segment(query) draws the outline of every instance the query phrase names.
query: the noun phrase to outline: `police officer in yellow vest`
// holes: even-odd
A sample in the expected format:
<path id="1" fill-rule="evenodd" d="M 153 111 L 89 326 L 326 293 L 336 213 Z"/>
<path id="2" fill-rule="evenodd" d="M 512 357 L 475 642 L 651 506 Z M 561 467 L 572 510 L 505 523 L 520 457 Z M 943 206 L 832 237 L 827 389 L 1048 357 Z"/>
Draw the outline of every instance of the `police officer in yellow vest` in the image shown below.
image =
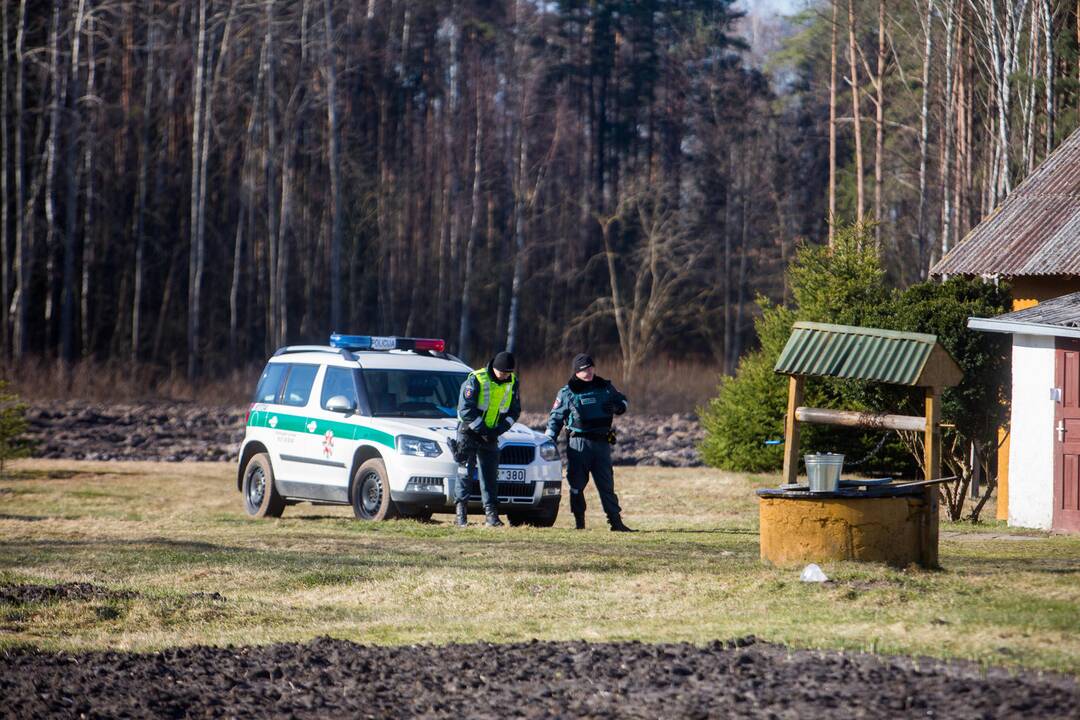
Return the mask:
<path id="1" fill-rule="evenodd" d="M 459 422 L 457 444 L 468 457 L 468 474 L 464 477 L 459 475 L 456 486 L 456 524 L 464 527 L 467 523 L 467 505 L 470 493 L 469 480 L 477 463 L 479 464 L 481 495 L 486 517 L 486 525 L 493 527 L 502 526 L 497 509 L 497 483 L 499 459 L 498 437 L 510 429 L 520 414 L 520 392 L 515 371 L 515 358 L 511 352 L 499 352 L 485 368 L 473 371 L 462 385 L 458 405 Z"/>

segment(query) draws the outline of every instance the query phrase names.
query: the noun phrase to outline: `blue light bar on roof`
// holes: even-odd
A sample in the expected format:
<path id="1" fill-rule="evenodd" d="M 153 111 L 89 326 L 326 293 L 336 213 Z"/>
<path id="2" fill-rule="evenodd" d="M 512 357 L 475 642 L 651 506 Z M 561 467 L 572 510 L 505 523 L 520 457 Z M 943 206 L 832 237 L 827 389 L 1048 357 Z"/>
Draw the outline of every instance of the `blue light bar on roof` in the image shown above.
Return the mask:
<path id="1" fill-rule="evenodd" d="M 330 337 L 329 344 L 333 347 L 352 351 L 363 350 L 375 350 L 382 351 L 398 349 L 404 350 L 445 352 L 445 341 L 440 339 L 399 337 L 393 336 L 346 335 L 334 332 Z"/>

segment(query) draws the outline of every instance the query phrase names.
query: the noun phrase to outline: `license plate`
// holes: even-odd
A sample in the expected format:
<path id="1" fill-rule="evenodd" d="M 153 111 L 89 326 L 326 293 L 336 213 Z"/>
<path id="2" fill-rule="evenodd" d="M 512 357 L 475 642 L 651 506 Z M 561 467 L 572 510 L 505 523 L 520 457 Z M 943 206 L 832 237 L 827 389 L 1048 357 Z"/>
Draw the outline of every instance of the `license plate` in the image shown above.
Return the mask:
<path id="1" fill-rule="evenodd" d="M 506 482 L 526 482 L 526 471 L 523 469 L 499 469 L 499 480 Z"/>

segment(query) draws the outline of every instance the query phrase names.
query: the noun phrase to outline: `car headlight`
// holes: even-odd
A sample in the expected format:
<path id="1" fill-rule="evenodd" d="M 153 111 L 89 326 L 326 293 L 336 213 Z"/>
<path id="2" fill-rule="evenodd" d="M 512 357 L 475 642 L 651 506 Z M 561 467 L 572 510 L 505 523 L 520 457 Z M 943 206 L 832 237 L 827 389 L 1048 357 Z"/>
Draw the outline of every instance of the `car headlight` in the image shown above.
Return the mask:
<path id="1" fill-rule="evenodd" d="M 403 455 L 426 457 L 438 457 L 442 452 L 442 450 L 436 441 L 426 439 L 413 436 L 402 435 L 397 437 L 397 448 L 399 453 Z"/>
<path id="2" fill-rule="evenodd" d="M 546 461 L 553 461 L 559 459 L 559 453 L 557 447 L 553 442 L 549 440 L 540 446 L 539 450 L 541 458 Z"/>

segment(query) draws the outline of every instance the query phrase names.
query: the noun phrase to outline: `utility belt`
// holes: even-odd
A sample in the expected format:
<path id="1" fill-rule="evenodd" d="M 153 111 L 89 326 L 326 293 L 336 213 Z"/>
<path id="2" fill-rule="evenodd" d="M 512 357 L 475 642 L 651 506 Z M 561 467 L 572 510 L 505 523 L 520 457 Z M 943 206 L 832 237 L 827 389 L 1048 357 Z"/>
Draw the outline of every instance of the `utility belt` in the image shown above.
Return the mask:
<path id="1" fill-rule="evenodd" d="M 582 431 L 570 431 L 570 438 L 579 437 L 593 441 L 602 442 L 606 442 L 614 446 L 617 442 L 617 436 L 614 427 L 603 431 L 592 431 L 588 432 Z"/>

